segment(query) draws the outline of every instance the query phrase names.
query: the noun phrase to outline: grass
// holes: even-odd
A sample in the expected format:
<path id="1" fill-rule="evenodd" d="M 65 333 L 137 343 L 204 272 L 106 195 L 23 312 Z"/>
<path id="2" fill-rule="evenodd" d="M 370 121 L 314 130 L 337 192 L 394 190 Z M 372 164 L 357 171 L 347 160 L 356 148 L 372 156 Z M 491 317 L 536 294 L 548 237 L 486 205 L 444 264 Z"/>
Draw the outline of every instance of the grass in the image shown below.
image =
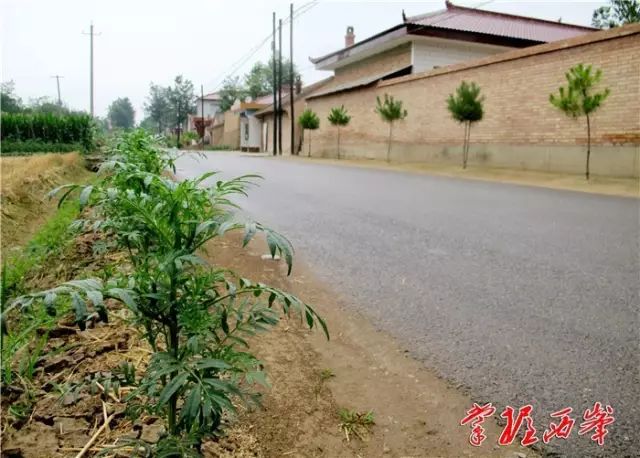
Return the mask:
<path id="1" fill-rule="evenodd" d="M 335 377 L 335 374 L 332 369 L 328 368 L 326 368 L 321 370 L 320 375 L 320 380 L 323 382 L 330 379 L 331 378 Z"/>
<path id="2" fill-rule="evenodd" d="M 0 193 L 2 205 L 1 246 L 2 261 L 6 260 L 9 253 L 15 251 L 16 246 L 23 244 L 33 236 L 36 228 L 55 212 L 56 206 L 54 202 L 50 202 L 46 197 L 47 192 L 58 185 L 72 182 L 81 183 L 87 181 L 94 175 L 84 168 L 84 159 L 77 152 L 67 154 L 45 154 L 32 156 L 14 157 L 0 157 Z"/>
<path id="3" fill-rule="evenodd" d="M 341 422 L 339 427 L 344 433 L 348 442 L 352 436 L 355 436 L 362 440 L 370 431 L 370 429 L 375 423 L 374 415 L 372 411 L 364 412 L 360 412 L 343 408 L 338 411 Z"/>

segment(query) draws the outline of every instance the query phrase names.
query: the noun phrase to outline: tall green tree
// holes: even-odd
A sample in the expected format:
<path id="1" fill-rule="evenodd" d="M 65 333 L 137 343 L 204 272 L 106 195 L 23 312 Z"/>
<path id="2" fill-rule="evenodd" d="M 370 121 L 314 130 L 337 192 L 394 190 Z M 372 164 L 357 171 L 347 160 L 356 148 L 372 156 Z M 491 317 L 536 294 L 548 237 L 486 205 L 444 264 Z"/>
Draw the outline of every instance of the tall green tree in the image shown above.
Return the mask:
<path id="1" fill-rule="evenodd" d="M 592 25 L 597 28 L 606 29 L 616 27 L 627 24 L 640 22 L 640 2 L 637 0 L 610 0 L 609 5 L 600 7 L 594 10 L 592 18 Z"/>
<path id="2" fill-rule="evenodd" d="M 268 94 L 272 91 L 273 81 L 269 78 L 272 78 L 272 74 L 269 66 L 260 62 L 256 62 L 249 72 L 244 77 L 244 87 L 248 95 L 255 99 L 256 98 L 263 95 Z"/>
<path id="3" fill-rule="evenodd" d="M 158 133 L 162 133 L 164 129 L 170 121 L 171 113 L 171 107 L 169 99 L 169 88 L 157 85 L 151 83 L 150 90 L 144 105 L 144 110 L 148 120 L 154 123 Z"/>
<path id="4" fill-rule="evenodd" d="M 189 114 L 194 113 L 196 108 L 193 83 L 189 80 L 185 79 L 182 75 L 177 75 L 174 81 L 174 85 L 168 89 L 168 100 L 169 100 L 171 116 L 176 127 L 177 141 L 177 147 L 180 148 L 180 135 Z"/>
<path id="5" fill-rule="evenodd" d="M 384 121 L 389 124 L 389 135 L 387 155 L 387 162 L 390 162 L 393 128 L 394 122 L 405 119 L 408 114 L 407 110 L 403 108 L 403 104 L 402 101 L 397 100 L 385 93 L 383 102 L 378 95 L 376 99 L 377 104 L 376 111 Z"/>
<path id="6" fill-rule="evenodd" d="M 219 94 L 221 99 L 220 106 L 220 110 L 224 112 L 230 109 L 234 102 L 238 99 L 242 100 L 248 95 L 247 91 L 240 81 L 240 77 L 236 76 L 228 77 L 223 81 Z"/>
<path id="7" fill-rule="evenodd" d="M 484 97 L 480 95 L 480 87 L 474 82 L 468 83 L 464 80 L 457 89 L 455 94 L 450 94 L 447 100 L 447 107 L 454 120 L 464 124 L 465 128 L 463 152 L 463 169 L 466 169 L 468 158 L 470 131 L 472 124 L 481 120 L 484 114 L 483 101 L 484 103 Z"/>
<path id="8" fill-rule="evenodd" d="M 599 83 L 602 77 L 602 73 L 601 69 L 593 70 L 591 65 L 579 64 L 569 70 L 565 75 L 568 83 L 566 87 L 560 87 L 557 94 L 550 94 L 550 103 L 570 117 L 576 119 L 582 116 L 586 116 L 587 134 L 587 150 L 585 170 L 585 177 L 589 181 L 590 173 L 591 133 L 591 125 L 590 116 L 599 108 L 610 93 L 609 87 L 599 92 L 595 91 L 594 87 Z"/>
<path id="9" fill-rule="evenodd" d="M 22 101 L 19 97 L 15 95 L 15 82 L 11 80 L 6 82 L 1 83 L 0 88 L 0 108 L 2 112 L 13 113 L 17 113 L 23 111 L 24 107 L 23 106 Z"/>
<path id="10" fill-rule="evenodd" d="M 351 117 L 347 112 L 343 105 L 340 107 L 336 107 L 332 108 L 328 117 L 328 121 L 333 125 L 337 127 L 337 148 L 338 160 L 341 156 L 340 151 L 340 132 L 341 128 L 349 124 Z"/>
<path id="11" fill-rule="evenodd" d="M 303 134 L 302 139 L 304 142 L 304 131 L 307 130 L 312 131 L 318 129 L 320 121 L 316 113 L 311 110 L 312 109 L 307 108 L 300 116 L 298 121 L 303 130 L 302 131 Z M 309 132 L 308 147 L 308 157 L 312 156 L 311 155 L 311 132 Z"/>
<path id="12" fill-rule="evenodd" d="M 65 115 L 71 112 L 67 106 L 59 104 L 59 103 L 51 98 L 46 96 L 42 96 L 30 100 L 29 105 L 25 110 L 34 113 L 38 113 L 60 115 Z"/>
<path id="13" fill-rule="evenodd" d="M 108 118 L 113 128 L 131 129 L 134 127 L 135 117 L 135 112 L 132 104 L 128 97 L 123 98 L 118 98 L 112 102 L 108 109 Z"/>

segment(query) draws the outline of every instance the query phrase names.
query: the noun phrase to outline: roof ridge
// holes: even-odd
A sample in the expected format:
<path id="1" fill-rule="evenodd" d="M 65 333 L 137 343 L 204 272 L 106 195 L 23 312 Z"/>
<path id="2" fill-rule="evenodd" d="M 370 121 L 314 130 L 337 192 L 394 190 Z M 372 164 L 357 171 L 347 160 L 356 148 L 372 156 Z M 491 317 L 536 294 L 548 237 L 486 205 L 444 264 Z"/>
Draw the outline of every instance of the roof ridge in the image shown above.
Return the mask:
<path id="1" fill-rule="evenodd" d="M 483 9 L 463 6 L 453 4 L 450 0 L 445 0 L 447 10 L 462 10 L 498 16 L 514 18 L 535 22 L 540 22 L 552 24 L 589 30 L 600 30 L 593 27 L 555 21 L 528 16 L 524 16 L 515 14 L 492 11 Z"/>
<path id="2" fill-rule="evenodd" d="M 403 22 L 408 23 L 409 23 L 413 21 L 414 20 L 420 20 L 443 13 L 447 11 L 447 9 L 441 9 L 434 11 L 430 12 L 421 14 L 414 16 L 407 16 L 405 21 Z"/>

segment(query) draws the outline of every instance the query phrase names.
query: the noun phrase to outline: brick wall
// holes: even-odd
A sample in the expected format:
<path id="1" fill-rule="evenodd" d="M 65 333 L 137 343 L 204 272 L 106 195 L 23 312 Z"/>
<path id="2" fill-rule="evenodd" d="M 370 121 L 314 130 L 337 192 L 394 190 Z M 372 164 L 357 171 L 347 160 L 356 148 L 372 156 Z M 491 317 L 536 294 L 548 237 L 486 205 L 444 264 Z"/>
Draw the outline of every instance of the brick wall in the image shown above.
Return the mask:
<path id="1" fill-rule="evenodd" d="M 346 82 L 358 79 L 366 76 L 379 74 L 388 71 L 396 70 L 411 65 L 411 43 L 406 43 L 378 54 L 335 70 L 335 77 L 330 84 L 322 88 L 324 90 Z"/>
<path id="2" fill-rule="evenodd" d="M 592 127 L 593 155 L 593 174 L 620 176 L 638 176 L 640 147 L 640 25 L 632 25 L 562 41 L 504 53 L 474 61 L 381 82 L 375 87 L 308 99 L 307 104 L 321 117 L 321 128 L 314 133 L 313 154 L 323 156 L 335 156 L 335 131 L 326 120 L 330 108 L 343 104 L 352 116 L 351 124 L 342 130 L 341 141 L 346 157 L 385 158 L 388 128 L 374 111 L 376 96 L 387 93 L 403 101 L 409 113 L 408 118 L 394 127 L 393 159 L 403 161 L 460 162 L 463 127 L 452 120 L 446 108 L 445 100 L 463 80 L 474 81 L 479 84 L 485 97 L 485 118 L 472 127 L 470 162 L 490 166 L 579 173 L 583 170 L 586 139 L 586 126 L 584 118 L 576 120 L 568 118 L 549 103 L 549 95 L 566 82 L 564 74 L 572 66 L 579 63 L 591 64 L 604 71 L 601 87 L 611 88 L 611 94 L 593 118 Z"/>

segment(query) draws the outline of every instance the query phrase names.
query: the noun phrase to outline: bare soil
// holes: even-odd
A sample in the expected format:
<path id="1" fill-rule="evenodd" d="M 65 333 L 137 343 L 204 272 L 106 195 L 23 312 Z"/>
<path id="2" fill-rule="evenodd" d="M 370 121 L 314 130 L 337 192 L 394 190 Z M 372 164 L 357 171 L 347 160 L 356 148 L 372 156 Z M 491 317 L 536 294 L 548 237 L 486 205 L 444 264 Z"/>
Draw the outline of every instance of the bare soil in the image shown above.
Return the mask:
<path id="1" fill-rule="evenodd" d="M 261 258 L 267 249 L 262 241 L 252 242 L 247 249 L 241 249 L 241 236 L 228 237 L 209 246 L 207 255 L 212 262 L 235 269 L 243 276 L 287 289 L 314 305 L 330 326 L 331 340 L 327 341 L 319 331 L 306 330 L 297 317 L 284 318 L 274 331 L 254 337 L 251 345 L 263 362 L 272 387 L 263 391 L 262 408 L 243 410 L 221 439 L 204 443 L 203 451 L 206 457 L 443 457 L 478 456 L 516 458 L 538 456 L 537 452 L 517 446 L 499 447 L 494 445 L 499 432 L 496 422 L 485 421 L 488 439 L 481 448 L 472 448 L 467 441 L 469 430 L 457 424 L 471 405 L 471 399 L 431 373 L 407 354 L 390 336 L 375 330 L 367 320 L 348 311 L 348 304 L 334 295 L 331 289 L 316 280 L 309 269 L 297 264 L 291 277 L 286 277 L 284 262 Z M 43 357 L 39 360 L 33 382 L 23 381 L 2 388 L 2 457 L 74 457 L 94 438 L 85 456 L 92 456 L 126 437 L 156 441 L 163 428 L 159 418 L 144 416 L 131 420 L 126 416 L 124 399 L 129 390 L 125 385 L 116 390 L 102 389 L 105 380 L 117 377 L 115 369 L 124 361 L 133 364 L 140 376 L 152 353 L 129 320 L 129 311 L 109 303 L 111 320 L 108 324 L 97 323 L 80 333 L 70 319 L 62 319 L 50 333 Z M 118 255 L 95 259 L 89 255 L 96 237 L 83 234 L 60 260 L 51 260 L 58 268 L 44 268 L 46 273 L 29 279 L 33 288 L 47 286 L 77 275 L 80 267 L 85 274 L 107 263 L 118 263 Z M 373 411 L 375 424 L 368 430 L 362 427 L 359 435 L 344 433 L 338 411 L 342 408 L 363 412 Z M 123 448 L 106 456 L 130 456 L 131 449 Z M 31 406 L 21 415 L 15 415 L 15 409 L 25 404 Z M 103 380 L 98 386 L 91 380 Z"/>

